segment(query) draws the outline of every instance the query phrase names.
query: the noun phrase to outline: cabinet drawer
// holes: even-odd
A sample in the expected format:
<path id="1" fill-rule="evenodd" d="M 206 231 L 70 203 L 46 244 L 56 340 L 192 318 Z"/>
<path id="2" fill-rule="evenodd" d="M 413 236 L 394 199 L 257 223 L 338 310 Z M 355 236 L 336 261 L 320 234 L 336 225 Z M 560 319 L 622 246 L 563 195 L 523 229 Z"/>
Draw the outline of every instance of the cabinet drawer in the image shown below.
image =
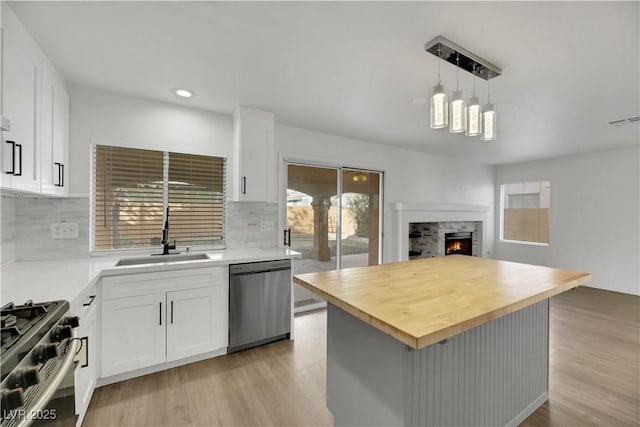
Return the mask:
<path id="1" fill-rule="evenodd" d="M 118 276 L 110 276 L 102 279 L 102 296 L 104 300 L 127 297 L 152 294 L 156 292 L 198 288 L 226 284 L 228 277 L 228 267 L 214 267 L 176 270 L 157 272 L 133 274 Z"/>
<path id="2" fill-rule="evenodd" d="M 88 312 L 96 306 L 98 302 L 97 299 L 97 283 L 93 283 L 85 289 L 73 299 L 70 303 L 71 313 L 78 316 L 82 317 L 86 316 Z"/>

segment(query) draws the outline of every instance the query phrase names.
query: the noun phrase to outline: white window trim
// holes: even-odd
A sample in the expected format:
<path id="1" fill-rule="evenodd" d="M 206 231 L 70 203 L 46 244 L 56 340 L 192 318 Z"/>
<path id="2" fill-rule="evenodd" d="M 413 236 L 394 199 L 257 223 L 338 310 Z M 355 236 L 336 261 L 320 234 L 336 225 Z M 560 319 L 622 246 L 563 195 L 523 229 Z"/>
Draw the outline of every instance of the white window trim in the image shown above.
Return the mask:
<path id="1" fill-rule="evenodd" d="M 549 247 L 551 243 L 551 235 L 549 232 L 549 242 L 546 243 L 538 242 L 515 240 L 504 239 L 504 199 L 506 186 L 510 184 L 517 184 L 527 182 L 551 182 L 551 179 L 541 179 L 537 180 L 533 179 L 533 180 L 524 181 L 520 182 L 505 182 L 498 184 L 499 194 L 499 225 L 498 223 L 499 231 L 499 242 L 501 243 L 516 244 L 534 246 L 545 247 Z"/>

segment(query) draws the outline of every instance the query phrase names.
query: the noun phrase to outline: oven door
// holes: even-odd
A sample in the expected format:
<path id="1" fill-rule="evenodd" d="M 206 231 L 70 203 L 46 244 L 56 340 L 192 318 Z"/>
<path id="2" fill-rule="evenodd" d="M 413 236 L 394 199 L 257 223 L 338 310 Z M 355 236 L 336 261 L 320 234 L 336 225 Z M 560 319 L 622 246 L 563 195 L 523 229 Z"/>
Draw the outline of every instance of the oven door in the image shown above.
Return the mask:
<path id="1" fill-rule="evenodd" d="M 74 392 L 75 388 L 74 379 L 77 362 L 74 362 L 63 378 L 50 401 L 36 416 L 32 426 L 54 426 L 75 427 L 78 417 L 75 413 L 75 397 Z"/>
<path id="2" fill-rule="evenodd" d="M 51 426 L 75 427 L 77 418 L 75 412 L 74 386 L 75 356 L 80 349 L 80 340 L 76 338 L 68 341 L 63 358 L 51 359 L 40 368 L 40 383 L 27 389 L 25 393 L 25 406 L 15 411 L 14 416 L 6 419 L 2 423 L 2 427 Z"/>

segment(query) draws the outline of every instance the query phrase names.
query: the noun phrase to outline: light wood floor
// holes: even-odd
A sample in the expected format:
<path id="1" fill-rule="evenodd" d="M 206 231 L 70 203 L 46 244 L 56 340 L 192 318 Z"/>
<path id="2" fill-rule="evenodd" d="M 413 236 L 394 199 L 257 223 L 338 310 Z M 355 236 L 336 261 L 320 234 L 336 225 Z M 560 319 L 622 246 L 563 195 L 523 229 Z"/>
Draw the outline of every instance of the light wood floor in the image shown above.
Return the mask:
<path id="1" fill-rule="evenodd" d="M 327 426 L 332 424 L 332 417 L 325 405 L 325 383 L 326 311 L 318 311 L 296 317 L 296 342 L 283 341 L 266 346 L 177 368 L 100 388 L 96 390 L 83 426 L 171 426 L 268 425 L 289 426 L 308 425 Z M 521 426 L 612 426 L 640 425 L 640 298 L 588 288 L 580 288 L 551 299 L 550 377 L 550 400 L 527 419 Z"/>

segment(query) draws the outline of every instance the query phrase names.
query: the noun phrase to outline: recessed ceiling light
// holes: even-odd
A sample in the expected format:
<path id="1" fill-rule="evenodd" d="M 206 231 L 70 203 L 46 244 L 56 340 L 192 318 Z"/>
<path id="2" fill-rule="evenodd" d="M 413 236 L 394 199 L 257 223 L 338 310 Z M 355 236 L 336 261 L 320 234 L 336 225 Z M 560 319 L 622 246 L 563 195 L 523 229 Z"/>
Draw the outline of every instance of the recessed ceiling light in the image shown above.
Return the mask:
<path id="1" fill-rule="evenodd" d="M 175 91 L 177 95 L 183 97 L 188 98 L 192 96 L 192 94 L 190 91 L 183 89 L 179 89 Z"/>

